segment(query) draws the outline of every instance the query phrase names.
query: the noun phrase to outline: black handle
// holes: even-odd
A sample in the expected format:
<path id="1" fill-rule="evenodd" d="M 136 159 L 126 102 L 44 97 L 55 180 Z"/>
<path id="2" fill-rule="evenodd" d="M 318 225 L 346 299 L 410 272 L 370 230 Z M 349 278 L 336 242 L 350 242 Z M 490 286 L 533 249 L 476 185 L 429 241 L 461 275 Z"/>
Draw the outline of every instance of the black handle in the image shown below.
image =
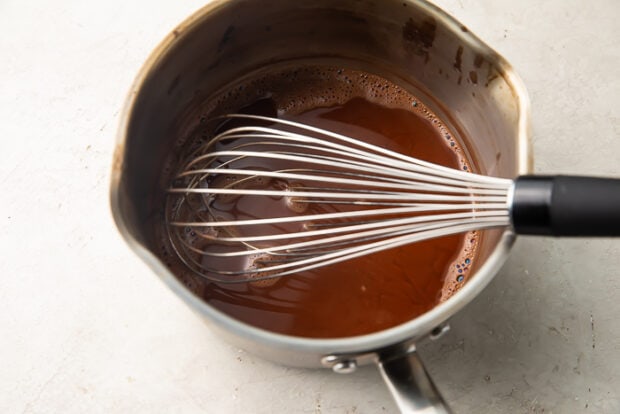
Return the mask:
<path id="1" fill-rule="evenodd" d="M 620 236 L 620 179 L 567 176 L 523 176 L 516 179 L 511 209 L 511 220 L 517 234 L 565 236 Z"/>

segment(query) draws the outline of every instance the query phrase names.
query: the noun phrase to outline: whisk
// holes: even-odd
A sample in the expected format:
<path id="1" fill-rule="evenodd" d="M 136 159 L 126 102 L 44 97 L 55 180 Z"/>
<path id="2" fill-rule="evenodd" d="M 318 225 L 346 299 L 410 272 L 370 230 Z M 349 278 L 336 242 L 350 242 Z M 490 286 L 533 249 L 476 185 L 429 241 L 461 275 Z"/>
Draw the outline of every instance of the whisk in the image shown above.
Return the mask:
<path id="1" fill-rule="evenodd" d="M 290 121 L 254 115 L 233 114 L 224 117 L 242 124 L 220 132 L 190 155 L 168 190 L 166 220 L 170 243 L 180 259 L 194 272 L 210 280 L 227 283 L 260 281 L 298 273 L 411 243 L 464 232 L 495 228 L 512 228 L 516 234 L 568 236 L 620 236 L 620 179 L 565 176 L 521 176 L 515 180 L 481 175 L 433 164 L 336 133 Z"/>

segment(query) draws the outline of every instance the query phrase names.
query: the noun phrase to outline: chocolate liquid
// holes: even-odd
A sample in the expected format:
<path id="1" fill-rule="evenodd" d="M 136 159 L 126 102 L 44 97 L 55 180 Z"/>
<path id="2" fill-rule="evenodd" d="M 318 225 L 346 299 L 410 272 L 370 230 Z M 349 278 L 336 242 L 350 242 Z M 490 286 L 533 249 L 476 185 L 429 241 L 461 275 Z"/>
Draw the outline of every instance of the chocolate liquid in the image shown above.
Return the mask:
<path id="1" fill-rule="evenodd" d="M 447 298 L 465 282 L 470 268 L 475 259 L 478 234 L 474 232 L 416 243 L 291 276 L 259 283 L 221 284 L 208 281 L 188 271 L 176 257 L 164 239 L 161 256 L 181 280 L 208 303 L 233 317 L 255 326 L 284 334 L 318 338 L 351 336 L 371 333 L 401 324 L 425 312 Z M 256 74 L 229 87 L 202 107 L 199 116 L 203 121 L 183 143 L 183 151 L 190 152 L 196 146 L 214 134 L 205 124 L 204 120 L 221 113 L 242 112 L 285 118 L 347 135 L 395 151 L 439 164 L 461 169 L 471 169 L 471 165 L 448 127 L 417 98 L 395 84 L 371 74 L 341 68 L 322 66 L 301 66 Z M 221 208 L 227 219 L 257 217 L 267 211 L 277 211 L 283 215 L 295 214 L 285 200 L 245 199 L 234 200 L 234 207 Z"/>

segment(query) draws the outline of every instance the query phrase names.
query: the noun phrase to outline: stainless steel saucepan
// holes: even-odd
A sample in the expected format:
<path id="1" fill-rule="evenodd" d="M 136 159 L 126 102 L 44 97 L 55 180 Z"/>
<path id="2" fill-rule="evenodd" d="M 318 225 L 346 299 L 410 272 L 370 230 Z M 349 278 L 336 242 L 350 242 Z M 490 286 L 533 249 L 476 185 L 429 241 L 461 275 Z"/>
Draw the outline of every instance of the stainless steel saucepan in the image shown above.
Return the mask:
<path id="1" fill-rule="evenodd" d="M 280 0 L 222 0 L 211 2 L 180 25 L 157 47 L 140 72 L 128 98 L 122 118 L 112 170 L 111 203 L 117 226 L 129 245 L 174 292 L 224 338 L 267 359 L 293 366 L 329 368 L 339 373 L 349 373 L 362 364 L 375 362 L 402 412 L 449 412 L 416 353 L 416 342 L 427 336 L 435 339 L 447 329 L 446 321 L 475 297 L 491 280 L 506 258 L 515 238 L 510 231 L 486 232 L 470 280 L 455 295 L 426 313 L 401 325 L 367 335 L 337 339 L 312 339 L 282 335 L 256 328 L 229 317 L 201 300 L 176 279 L 156 255 L 157 241 L 151 220 L 164 188 L 159 178 L 163 163 L 178 137 L 191 129 L 184 114 L 202 97 L 206 97 L 243 75 L 262 67 L 300 59 L 337 62 L 350 67 L 377 73 L 411 90 L 423 99 L 462 136 L 468 136 L 469 149 L 480 172 L 494 176 L 511 177 L 531 173 L 532 160 L 529 139 L 529 104 L 524 86 L 507 62 L 458 22 L 438 8 L 423 0 L 318 0 L 307 2 Z"/>

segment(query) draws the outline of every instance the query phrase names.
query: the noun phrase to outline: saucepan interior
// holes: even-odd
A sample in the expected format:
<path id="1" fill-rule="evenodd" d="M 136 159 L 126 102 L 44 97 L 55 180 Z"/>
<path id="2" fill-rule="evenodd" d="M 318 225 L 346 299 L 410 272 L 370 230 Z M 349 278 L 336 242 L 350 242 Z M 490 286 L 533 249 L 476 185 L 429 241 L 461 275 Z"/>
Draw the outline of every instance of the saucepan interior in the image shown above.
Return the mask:
<path id="1" fill-rule="evenodd" d="M 470 301 L 490 280 L 505 258 L 514 237 L 509 231 L 490 231 L 483 239 L 477 268 L 466 285 L 448 301 L 410 322 L 388 330 L 360 337 L 326 340 L 305 339 L 270 333 L 238 322 L 204 303 L 179 283 L 156 257 L 157 242 L 152 225 L 167 183 L 159 181 L 164 160 L 181 138 L 195 127 L 199 117 L 191 117 L 192 107 L 236 79 L 261 68 L 298 60 L 310 60 L 340 64 L 378 74 L 408 89 L 421 98 L 462 137 L 467 137 L 469 153 L 479 171 L 494 176 L 513 177 L 530 171 L 527 98 L 521 82 L 507 63 L 457 22 L 432 5 L 423 1 L 359 0 L 318 0 L 310 2 L 292 2 L 284 0 L 231 0 L 212 2 L 174 30 L 155 51 L 140 73 L 128 100 L 119 134 L 111 187 L 112 209 L 119 229 L 130 245 L 175 292 L 230 340 L 268 358 L 293 365 L 316 366 L 325 354 L 367 352 L 424 335 Z"/>

